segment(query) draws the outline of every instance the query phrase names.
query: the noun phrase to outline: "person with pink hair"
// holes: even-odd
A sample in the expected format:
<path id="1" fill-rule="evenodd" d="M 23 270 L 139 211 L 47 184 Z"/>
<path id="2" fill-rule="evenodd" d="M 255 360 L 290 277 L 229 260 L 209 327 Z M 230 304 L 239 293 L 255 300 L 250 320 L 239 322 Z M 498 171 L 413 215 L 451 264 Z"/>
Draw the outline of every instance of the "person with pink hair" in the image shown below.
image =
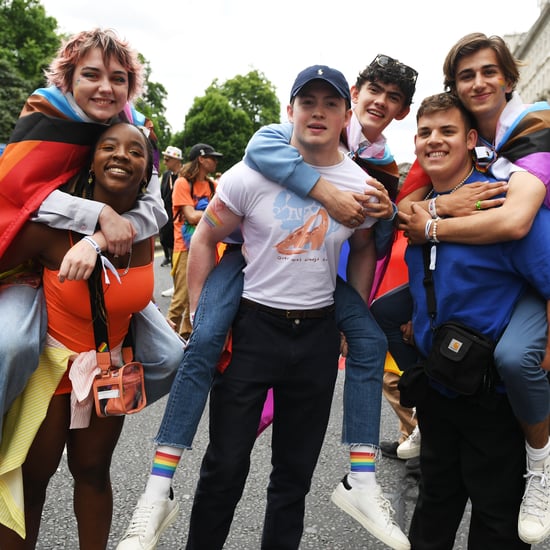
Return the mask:
<path id="1" fill-rule="evenodd" d="M 93 270 L 99 249 L 121 257 L 131 251 L 132 243 L 156 235 L 167 218 L 160 195 L 156 139 L 151 121 L 133 108 L 132 102 L 140 93 L 143 82 L 143 69 L 136 52 L 112 30 L 97 28 L 72 35 L 62 46 L 46 71 L 47 87 L 35 90 L 26 101 L 0 162 L 0 258 L 27 221 L 31 219 L 57 229 L 76 231 L 89 237 L 71 248 L 61 263 L 59 277 L 61 281 L 87 279 Z M 70 195 L 58 189 L 83 167 L 98 136 L 109 125 L 120 121 L 129 122 L 144 129 L 153 145 L 154 170 L 147 191 L 131 210 L 121 215 L 105 204 Z M 5 413 L 21 393 L 38 364 L 38 358 L 46 336 L 46 313 L 41 285 L 41 268 L 27 262 L 0 275 L 0 434 Z M 150 403 L 169 392 L 174 373 L 183 355 L 183 345 L 151 302 L 134 320 L 133 326 L 138 333 L 136 355 L 146 367 Z M 149 346 L 153 340 L 158 346 Z"/>

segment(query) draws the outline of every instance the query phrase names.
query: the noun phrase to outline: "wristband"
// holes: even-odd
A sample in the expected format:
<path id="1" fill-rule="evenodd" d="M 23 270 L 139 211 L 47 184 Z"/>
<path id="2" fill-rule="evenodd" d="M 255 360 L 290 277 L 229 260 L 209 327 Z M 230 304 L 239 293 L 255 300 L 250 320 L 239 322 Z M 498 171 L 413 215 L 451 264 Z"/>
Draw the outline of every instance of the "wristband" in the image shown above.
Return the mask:
<path id="1" fill-rule="evenodd" d="M 82 240 L 86 242 L 93 248 L 94 248 L 95 252 L 99 255 L 103 252 L 102 251 L 98 244 L 93 238 L 89 236 L 85 236 Z"/>
<path id="2" fill-rule="evenodd" d="M 437 224 L 440 218 L 436 218 L 438 219 L 433 220 L 433 234 L 430 240 L 431 242 L 436 244 L 440 242 L 437 237 Z"/>
<path id="3" fill-rule="evenodd" d="M 428 219 L 426 222 L 425 228 L 425 232 L 424 234 L 426 241 L 430 241 L 430 235 L 431 227 L 434 221 L 433 219 Z"/>
<path id="4" fill-rule="evenodd" d="M 437 217 L 436 198 L 438 197 L 431 198 L 428 204 L 428 209 L 430 216 L 431 214 L 432 219 L 436 219 L 438 216 Z"/>

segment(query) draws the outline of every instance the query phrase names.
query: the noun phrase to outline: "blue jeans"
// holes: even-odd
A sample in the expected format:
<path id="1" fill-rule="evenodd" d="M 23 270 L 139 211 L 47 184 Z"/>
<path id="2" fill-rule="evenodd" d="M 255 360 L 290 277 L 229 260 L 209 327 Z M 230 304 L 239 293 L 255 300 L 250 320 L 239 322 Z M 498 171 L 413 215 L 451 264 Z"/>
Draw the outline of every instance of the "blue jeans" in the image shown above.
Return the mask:
<path id="1" fill-rule="evenodd" d="M 190 449 L 203 412 L 216 368 L 229 330 L 237 313 L 243 288 L 243 276 L 242 271 L 245 266 L 244 258 L 238 248 L 225 253 L 217 266 L 209 275 L 202 290 L 194 319 L 193 329 L 170 392 L 160 427 L 155 440 L 156 444 Z"/>
<path id="2" fill-rule="evenodd" d="M 412 320 L 413 303 L 408 284 L 388 292 L 375 300 L 371 305 L 370 309 L 374 318 L 387 338 L 388 344 L 388 349 L 400 370 L 404 371 L 413 366 L 418 362 L 418 354 L 415 347 L 404 341 L 400 326 Z"/>
<path id="3" fill-rule="evenodd" d="M 348 354 L 346 361 L 343 406 L 343 416 L 342 441 L 345 444 L 368 444 L 378 447 L 379 440 L 382 394 L 383 373 L 388 341 L 362 298 L 349 284 L 337 276 L 335 295 L 336 319 L 339 330 L 344 333 L 348 344 Z"/>
<path id="4" fill-rule="evenodd" d="M 28 380 L 38 366 L 39 356 L 45 341 L 47 326 L 47 315 L 42 288 L 36 289 L 29 285 L 0 285 L 0 413 L 0 441 L 2 433 L 4 415 L 18 395 L 22 392 Z"/>
<path id="5" fill-rule="evenodd" d="M 237 313 L 243 286 L 242 270 L 246 264 L 239 250 L 225 253 L 220 263 L 210 274 L 202 290 L 194 321 L 194 327 L 169 396 L 162 422 L 155 440 L 156 444 L 184 448 L 190 448 L 204 409 L 214 374 L 227 334 Z M 342 441 L 348 444 L 357 443 L 378 446 L 381 410 L 383 370 L 387 345 L 385 336 L 376 323 L 364 301 L 352 287 L 338 277 L 335 291 L 336 319 L 339 328 L 346 336 L 349 351 L 346 363 L 346 375 L 344 389 L 344 417 Z"/>
<path id="6" fill-rule="evenodd" d="M 155 304 L 151 302 L 144 310 L 133 315 L 132 322 L 132 328 L 134 336 L 135 359 L 144 365 L 144 373 L 147 401 L 147 406 L 169 393 L 177 371 L 184 355 L 184 343 L 168 323 Z"/>
<path id="7" fill-rule="evenodd" d="M 505 384 L 509 400 L 515 415 L 520 420 L 528 424 L 533 424 L 543 421 L 550 413 L 550 385 L 548 381 L 547 372 L 540 367 L 541 362 L 544 357 L 546 346 L 547 319 L 546 314 L 546 303 L 534 290 L 528 290 L 517 303 L 513 312 L 509 323 L 498 343 L 494 353 L 497 370 Z"/>

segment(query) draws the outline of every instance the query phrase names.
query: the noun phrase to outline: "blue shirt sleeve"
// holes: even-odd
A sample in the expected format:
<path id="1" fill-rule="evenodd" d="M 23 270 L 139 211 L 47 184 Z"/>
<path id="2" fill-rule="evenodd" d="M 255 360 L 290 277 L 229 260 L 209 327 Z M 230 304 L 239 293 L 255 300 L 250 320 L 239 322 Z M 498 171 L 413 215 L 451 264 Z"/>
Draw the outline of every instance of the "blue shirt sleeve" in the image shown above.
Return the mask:
<path id="1" fill-rule="evenodd" d="M 280 124 L 272 124 L 261 128 L 254 134 L 249 142 L 245 151 L 244 161 L 246 165 L 272 180 L 296 193 L 302 197 L 306 197 L 317 182 L 320 177 L 319 173 L 305 162 L 296 148 L 290 144 L 293 128 L 291 123 L 284 123 Z"/>

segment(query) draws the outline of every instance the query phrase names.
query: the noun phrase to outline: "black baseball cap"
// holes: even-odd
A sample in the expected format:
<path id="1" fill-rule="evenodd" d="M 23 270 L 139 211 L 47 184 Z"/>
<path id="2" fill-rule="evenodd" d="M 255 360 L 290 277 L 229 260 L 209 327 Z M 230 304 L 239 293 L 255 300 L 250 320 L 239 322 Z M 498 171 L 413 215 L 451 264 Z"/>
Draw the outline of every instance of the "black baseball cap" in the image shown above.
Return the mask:
<path id="1" fill-rule="evenodd" d="M 296 97 L 305 85 L 314 80 L 323 80 L 333 86 L 339 95 L 345 99 L 350 106 L 351 103 L 350 87 L 344 75 L 339 71 L 324 65 L 314 65 L 305 69 L 299 73 L 292 87 L 290 99 Z"/>
<path id="2" fill-rule="evenodd" d="M 200 156 L 213 157 L 223 157 L 223 154 L 216 152 L 214 148 L 210 145 L 203 143 L 196 144 L 190 149 L 189 156 L 190 161 L 194 160 Z"/>

